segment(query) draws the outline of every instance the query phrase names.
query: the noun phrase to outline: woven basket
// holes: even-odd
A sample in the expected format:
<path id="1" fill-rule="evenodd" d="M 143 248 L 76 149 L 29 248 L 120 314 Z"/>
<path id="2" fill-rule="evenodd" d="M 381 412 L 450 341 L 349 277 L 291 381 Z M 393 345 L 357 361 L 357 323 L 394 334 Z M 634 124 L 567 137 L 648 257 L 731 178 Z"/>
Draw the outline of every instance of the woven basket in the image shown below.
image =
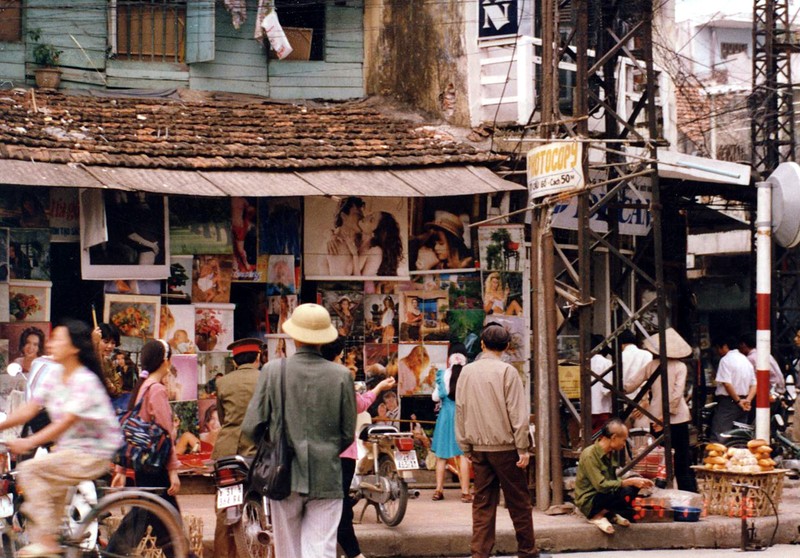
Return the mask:
<path id="1" fill-rule="evenodd" d="M 743 512 L 750 517 L 758 517 L 772 515 L 778 512 L 786 469 L 779 469 L 767 472 L 753 473 L 740 473 L 710 470 L 699 466 L 695 467 L 699 491 L 704 497 L 707 514 L 734 517 L 741 517 Z M 744 484 L 758 487 L 758 490 L 748 489 L 733 484 Z M 770 498 L 774 504 L 775 509 L 773 509 Z"/>
<path id="2" fill-rule="evenodd" d="M 203 558 L 203 518 L 189 514 L 182 514 L 185 529 L 189 542 L 189 550 L 198 558 Z"/>

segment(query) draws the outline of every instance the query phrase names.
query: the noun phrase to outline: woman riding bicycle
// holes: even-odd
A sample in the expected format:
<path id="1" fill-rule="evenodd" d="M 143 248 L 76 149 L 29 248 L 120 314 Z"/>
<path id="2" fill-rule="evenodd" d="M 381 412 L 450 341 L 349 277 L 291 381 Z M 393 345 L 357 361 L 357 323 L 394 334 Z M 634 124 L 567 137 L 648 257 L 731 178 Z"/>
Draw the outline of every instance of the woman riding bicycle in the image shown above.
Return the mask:
<path id="1" fill-rule="evenodd" d="M 91 338 L 91 330 L 86 324 L 76 321 L 68 321 L 56 327 L 47 343 L 47 351 L 58 365 L 39 384 L 28 402 L 0 423 L 0 430 L 23 424 L 35 417 L 42 408 L 46 409 L 51 420 L 50 424 L 30 437 L 10 440 L 6 444 L 14 454 L 23 455 L 49 442 L 56 442 L 49 454 L 22 462 L 18 468 L 18 480 L 26 497 L 21 510 L 28 518 L 28 532 L 31 543 L 16 554 L 21 558 L 60 556 L 62 551 L 59 546 L 57 536 L 62 521 L 68 489 L 82 481 L 95 479 L 108 472 L 111 459 L 124 441 L 103 380 L 101 368 Z"/>

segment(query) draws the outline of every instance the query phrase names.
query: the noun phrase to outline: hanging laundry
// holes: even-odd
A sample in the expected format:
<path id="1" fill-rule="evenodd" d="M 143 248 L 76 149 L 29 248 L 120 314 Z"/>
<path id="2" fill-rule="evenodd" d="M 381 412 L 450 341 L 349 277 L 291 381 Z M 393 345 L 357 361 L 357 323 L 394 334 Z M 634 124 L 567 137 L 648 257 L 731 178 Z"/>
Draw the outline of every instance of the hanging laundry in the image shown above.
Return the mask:
<path id="1" fill-rule="evenodd" d="M 237 31 L 246 20 L 247 14 L 246 0 L 224 0 L 225 6 L 232 16 L 232 24 Z"/>
<path id="2" fill-rule="evenodd" d="M 263 45 L 263 41 L 265 36 L 265 31 L 262 25 L 262 23 L 270 11 L 274 11 L 274 0 L 259 0 L 255 30 L 254 37 L 257 40 Z"/>

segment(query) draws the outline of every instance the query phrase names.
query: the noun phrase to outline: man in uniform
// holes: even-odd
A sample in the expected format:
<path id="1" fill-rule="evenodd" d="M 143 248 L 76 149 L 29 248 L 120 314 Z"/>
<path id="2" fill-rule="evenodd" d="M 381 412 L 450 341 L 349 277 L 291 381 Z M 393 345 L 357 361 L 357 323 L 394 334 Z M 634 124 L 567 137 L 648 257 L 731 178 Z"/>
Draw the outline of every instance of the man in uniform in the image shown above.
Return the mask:
<path id="1" fill-rule="evenodd" d="M 211 457 L 217 459 L 234 455 L 251 456 L 255 454 L 255 446 L 252 440 L 241 434 L 241 426 L 246 410 L 254 392 L 260 372 L 259 367 L 259 360 L 262 344 L 260 340 L 252 338 L 244 338 L 231 343 L 227 348 L 232 354 L 236 369 L 228 374 L 216 379 L 217 401 L 217 409 L 221 427 Z M 217 510 L 214 546 L 214 556 L 221 558 L 235 558 L 237 555 L 232 531 L 226 523 L 226 510 Z"/>

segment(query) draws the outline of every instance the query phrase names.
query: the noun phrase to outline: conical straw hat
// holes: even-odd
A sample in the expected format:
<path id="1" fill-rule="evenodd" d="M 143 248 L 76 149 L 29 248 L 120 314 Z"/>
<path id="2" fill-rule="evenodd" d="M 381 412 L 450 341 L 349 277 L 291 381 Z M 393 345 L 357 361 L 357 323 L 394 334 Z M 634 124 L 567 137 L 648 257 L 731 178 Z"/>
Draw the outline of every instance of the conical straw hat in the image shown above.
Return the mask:
<path id="1" fill-rule="evenodd" d="M 692 354 L 692 347 L 671 327 L 666 330 L 666 343 L 667 347 L 666 354 L 667 357 L 676 359 L 688 357 Z M 657 355 L 659 354 L 659 337 L 657 333 L 645 340 L 644 344 L 646 349 Z"/>

